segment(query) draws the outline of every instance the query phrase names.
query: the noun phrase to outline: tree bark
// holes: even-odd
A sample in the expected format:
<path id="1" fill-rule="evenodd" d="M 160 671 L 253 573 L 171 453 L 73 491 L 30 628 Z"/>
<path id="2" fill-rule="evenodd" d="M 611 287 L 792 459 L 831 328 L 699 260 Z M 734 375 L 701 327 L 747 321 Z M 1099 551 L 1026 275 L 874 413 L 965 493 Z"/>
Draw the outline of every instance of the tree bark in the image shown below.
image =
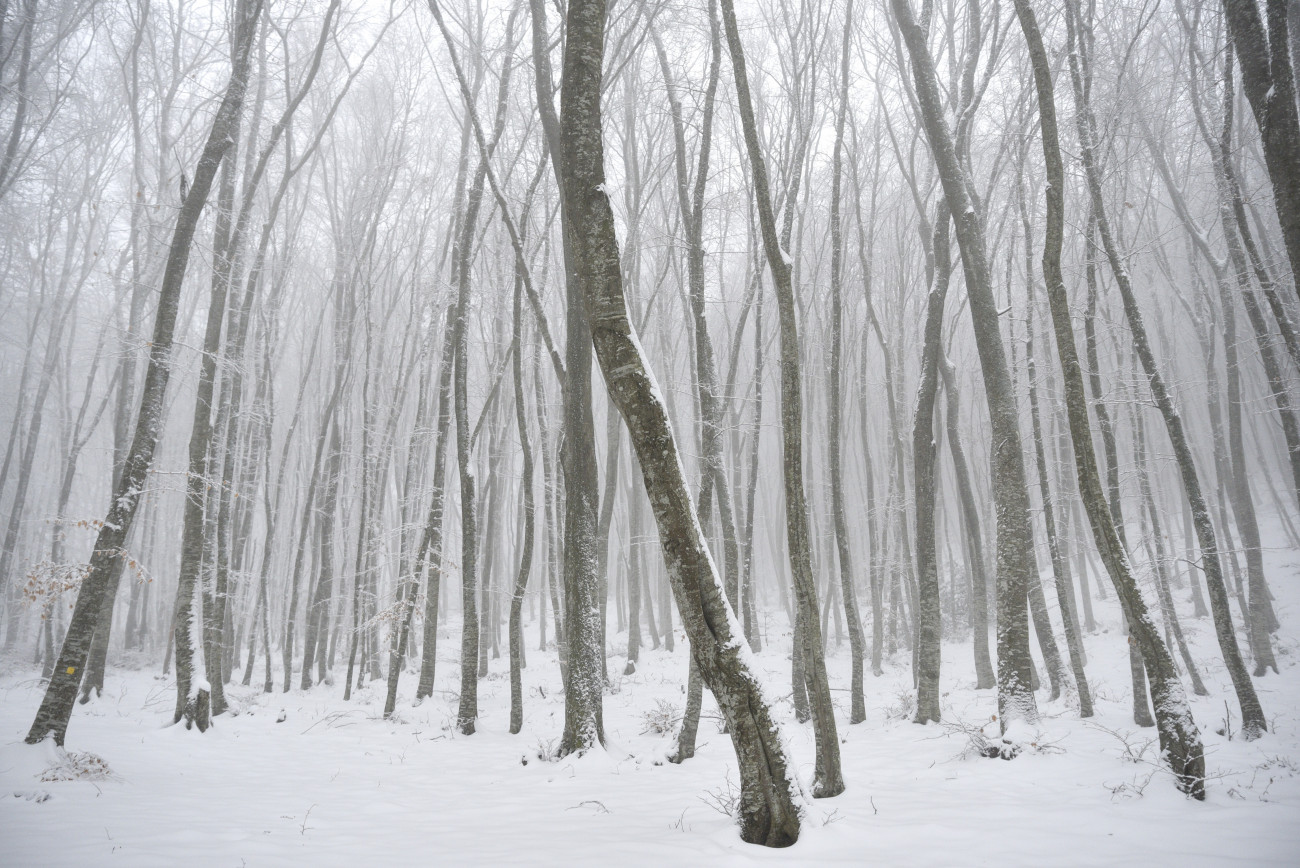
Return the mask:
<path id="1" fill-rule="evenodd" d="M 89 572 L 80 590 L 55 671 L 25 741 L 35 744 L 50 735 L 62 746 L 96 621 L 106 595 L 115 592 L 121 569 L 122 548 L 134 518 L 162 428 L 165 393 L 170 373 L 171 355 L 180 296 L 194 233 L 224 154 L 231 144 L 231 135 L 246 92 L 252 41 L 263 0 L 242 0 L 235 7 L 232 31 L 232 72 L 177 219 L 161 287 L 153 337 L 134 437 L 127 459 L 93 550 Z"/>
<path id="2" fill-rule="evenodd" d="M 721 6 L 752 177 L 764 247 L 776 293 L 780 325 L 782 433 L 782 460 L 786 507 L 787 542 L 803 640 L 795 652 L 801 654 L 807 673 L 817 752 L 813 795 L 820 798 L 836 796 L 844 790 L 838 739 L 825 664 L 822 636 L 818 619 L 817 591 L 811 563 L 807 510 L 803 480 L 802 405 L 800 374 L 800 347 L 789 256 L 778 239 L 769 190 L 766 166 L 760 145 L 733 0 L 722 0 Z"/>
<path id="3" fill-rule="evenodd" d="M 1043 258 L 1043 271 L 1061 367 L 1080 494 L 1092 528 L 1095 543 L 1112 580 L 1126 618 L 1142 648 L 1149 671 L 1161 746 L 1174 774 L 1179 789 L 1197 799 L 1204 799 L 1204 755 L 1200 737 L 1172 660 L 1146 608 L 1103 494 L 1092 443 L 1082 372 L 1071 323 L 1060 260 L 1064 226 L 1064 175 L 1050 67 L 1036 17 L 1027 0 L 1015 0 L 1015 8 L 1032 57 L 1048 183 L 1046 189 L 1046 227 Z M 1077 89 L 1081 81 L 1072 75 Z M 1072 63 L 1072 74 L 1079 68 Z"/>
<path id="4" fill-rule="evenodd" d="M 565 241 L 592 328 L 591 333 L 610 395 L 622 415 L 641 463 L 642 475 L 659 529 L 670 580 L 690 638 L 692 654 L 726 718 L 740 765 L 741 793 L 738 807 L 742 838 L 747 842 L 784 847 L 797 841 L 799 819 L 798 790 L 774 720 L 696 518 L 665 407 L 628 318 L 622 287 L 613 215 L 604 186 L 600 101 L 606 8 L 603 0 L 571 0 L 568 8 L 562 108 L 565 135 L 563 161 Z"/>

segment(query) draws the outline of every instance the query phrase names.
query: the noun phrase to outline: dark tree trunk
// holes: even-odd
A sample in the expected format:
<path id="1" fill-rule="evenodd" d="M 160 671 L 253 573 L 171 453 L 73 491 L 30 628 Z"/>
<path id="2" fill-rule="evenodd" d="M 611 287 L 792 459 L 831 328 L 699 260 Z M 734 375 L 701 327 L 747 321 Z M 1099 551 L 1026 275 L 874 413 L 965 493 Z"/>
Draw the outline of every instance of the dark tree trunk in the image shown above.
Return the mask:
<path id="1" fill-rule="evenodd" d="M 799 827 L 798 788 L 770 711 L 699 525 L 688 491 L 667 414 L 628 318 L 621 282 L 615 224 L 604 186 L 600 101 L 606 7 L 603 0 L 570 0 L 563 81 L 565 237 L 576 282 L 586 302 L 591 332 L 610 396 L 622 414 L 641 462 L 643 479 L 657 523 L 672 586 L 690 638 L 692 655 L 727 721 L 739 763 L 741 786 L 738 814 L 744 841 L 784 847 L 797 841 Z"/>
<path id="2" fill-rule="evenodd" d="M 106 595 L 115 593 L 122 565 L 123 545 L 134 519 L 161 430 L 166 388 L 170 373 L 171 353 L 181 291 L 194 233 L 239 114 L 247 86 L 251 44 L 262 5 L 261 0 L 242 0 L 235 6 L 231 76 L 177 219 L 164 274 L 134 438 L 91 557 L 90 570 L 80 590 L 55 671 L 26 740 L 33 744 L 51 735 L 62 746 L 95 625 Z"/>
<path id="3" fill-rule="evenodd" d="M 1258 0 L 1223 0 L 1228 26 L 1240 62 L 1243 87 L 1261 134 L 1266 165 L 1272 184 L 1274 201 L 1293 275 L 1300 275 L 1300 170 L 1300 112 L 1297 108 L 1296 87 L 1289 46 L 1300 34 L 1289 34 L 1286 0 L 1265 0 L 1265 17 L 1261 18 Z"/>
<path id="4" fill-rule="evenodd" d="M 1152 676 L 1152 692 L 1158 717 L 1160 743 L 1180 790 L 1203 800 L 1205 767 L 1202 743 L 1174 665 L 1148 613 L 1103 494 L 1092 443 L 1083 378 L 1071 323 L 1060 260 L 1064 226 L 1064 175 L 1050 66 L 1035 15 L 1027 0 L 1016 0 L 1015 8 L 1030 51 L 1034 73 L 1048 182 L 1046 189 L 1046 227 L 1043 258 L 1043 272 L 1060 362 L 1080 493 L 1092 527 L 1094 541 L 1113 582 L 1124 613 L 1144 651 Z"/>
<path id="5" fill-rule="evenodd" d="M 764 247 L 776 293 L 780 325 L 782 418 L 782 460 L 786 510 L 787 541 L 802 637 L 796 652 L 806 665 L 817 750 L 813 790 L 815 797 L 833 797 L 844 790 L 838 739 L 825 664 L 822 638 L 817 616 L 817 589 L 812 571 L 806 499 L 803 480 L 802 405 L 800 374 L 800 346 L 789 257 L 778 239 L 769 190 L 766 165 L 761 149 L 733 1 L 723 0 L 721 6 L 754 189 Z"/>

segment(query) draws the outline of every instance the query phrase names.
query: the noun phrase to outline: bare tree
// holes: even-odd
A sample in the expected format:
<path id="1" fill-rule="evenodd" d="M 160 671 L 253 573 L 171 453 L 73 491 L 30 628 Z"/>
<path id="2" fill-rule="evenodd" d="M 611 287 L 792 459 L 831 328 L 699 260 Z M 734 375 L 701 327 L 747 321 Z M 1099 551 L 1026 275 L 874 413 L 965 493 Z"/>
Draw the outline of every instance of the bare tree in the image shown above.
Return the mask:
<path id="1" fill-rule="evenodd" d="M 772 846 L 787 846 L 797 841 L 799 829 L 798 789 L 770 711 L 695 515 L 664 404 L 628 318 L 621 282 L 618 245 L 604 177 L 600 103 L 606 8 L 603 0 L 572 0 L 569 5 L 562 96 L 564 139 L 563 179 L 565 240 L 587 310 L 596 352 L 610 395 L 624 419 L 641 463 L 643 478 L 659 530 L 673 590 L 691 641 L 692 656 L 727 720 L 740 769 L 741 792 L 738 810 L 742 840 Z"/>
<path id="2" fill-rule="evenodd" d="M 83 583 L 55 671 L 26 740 L 33 744 L 51 735 L 62 746 L 94 627 L 106 594 L 114 593 L 120 573 L 125 539 L 135 514 L 160 433 L 164 397 L 170 372 L 171 352 L 180 296 L 194 232 L 224 154 L 228 148 L 247 87 L 253 37 L 262 6 L 261 0 L 242 0 L 235 7 L 232 23 L 232 73 L 179 213 L 164 274 L 149 361 L 132 448 L 97 539 L 86 579 Z M 195 720 L 206 726 L 206 709 L 200 709 L 200 696 L 194 695 Z"/>
<path id="3" fill-rule="evenodd" d="M 916 21 L 907 0 L 892 0 L 891 4 L 910 57 L 922 120 L 953 220 L 961 254 L 993 432 L 993 493 L 997 509 L 997 588 L 999 721 L 1004 731 L 1013 720 L 1037 721 L 1039 711 L 1032 691 L 1028 645 L 1027 584 L 1035 578 L 1029 505 L 1015 400 L 1000 332 L 983 230 L 971 199 L 966 174 L 958 162 L 951 132 L 943 115 L 937 80 L 924 29 Z"/>
<path id="4" fill-rule="evenodd" d="M 778 238 L 765 162 L 760 144 L 733 0 L 722 0 L 721 7 L 750 167 L 764 248 L 776 292 L 780 325 L 783 484 L 785 489 L 787 541 L 798 611 L 796 631 L 800 640 L 798 652 L 805 668 L 817 747 L 814 790 L 815 797 L 832 797 L 844 791 L 838 740 L 826 670 L 809 542 L 807 510 L 803 480 L 802 407 L 800 376 L 800 348 L 791 273 L 791 260 Z"/>

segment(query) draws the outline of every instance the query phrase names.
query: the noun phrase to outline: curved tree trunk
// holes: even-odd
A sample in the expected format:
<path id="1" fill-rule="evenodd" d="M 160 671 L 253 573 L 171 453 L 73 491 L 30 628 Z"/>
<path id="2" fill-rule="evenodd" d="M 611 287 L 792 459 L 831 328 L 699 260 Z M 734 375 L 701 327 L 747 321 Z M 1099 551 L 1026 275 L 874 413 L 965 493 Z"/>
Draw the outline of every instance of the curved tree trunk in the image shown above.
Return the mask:
<path id="1" fill-rule="evenodd" d="M 761 150 L 733 1 L 723 0 L 721 6 L 751 171 L 763 242 L 776 293 L 780 325 L 783 482 L 785 490 L 787 538 L 802 639 L 795 652 L 802 655 L 807 674 L 817 751 L 813 792 L 816 797 L 833 797 L 844 790 L 837 736 L 818 615 L 817 590 L 812 571 L 807 510 L 803 480 L 802 405 L 800 374 L 800 347 L 789 256 L 778 240 L 765 163 Z"/>
<path id="2" fill-rule="evenodd" d="M 1046 189 L 1046 226 L 1043 260 L 1043 270 L 1061 367 L 1080 494 L 1092 528 L 1094 540 L 1112 580 L 1136 641 L 1140 643 L 1151 675 L 1151 688 L 1157 715 L 1161 748 L 1173 771 L 1179 789 L 1198 799 L 1204 799 L 1204 755 L 1200 737 L 1172 660 L 1153 623 L 1134 578 L 1127 556 L 1107 507 L 1093 449 L 1082 373 L 1071 323 L 1060 260 L 1064 225 L 1064 176 L 1050 67 L 1037 20 L 1027 0 L 1015 0 L 1016 11 L 1029 48 L 1033 65 L 1048 182 Z"/>
<path id="3" fill-rule="evenodd" d="M 600 100 L 606 6 L 603 0 L 570 0 L 563 81 L 565 240 L 586 307 L 597 354 L 611 398 L 623 417 L 640 460 L 643 478 L 657 523 L 672 586 L 690 639 L 692 655 L 726 718 L 738 758 L 741 783 L 739 818 L 744 841 L 782 847 L 796 842 L 799 830 L 798 789 L 767 702 L 696 518 L 665 407 L 629 320 L 621 283 L 615 224 L 604 185 Z"/>
<path id="4" fill-rule="evenodd" d="M 262 6 L 261 0 L 241 0 L 234 9 L 232 72 L 191 183 L 180 208 L 164 274 L 134 438 L 91 557 L 90 569 L 79 593 L 55 670 L 25 741 L 35 744 L 50 735 L 62 746 L 95 625 L 106 595 L 115 592 L 121 569 L 124 542 L 134 519 L 162 427 L 164 403 L 180 296 L 194 234 L 220 164 L 231 141 L 231 135 L 246 92 L 253 37 Z"/>
<path id="5" fill-rule="evenodd" d="M 951 133 L 944 118 L 937 78 L 923 29 L 915 22 L 908 0 L 890 0 L 911 60 L 922 119 L 954 222 L 962 259 L 992 426 L 993 442 L 993 492 L 997 515 L 997 606 L 999 721 L 1003 731 L 1014 720 L 1038 721 L 1038 710 L 1031 686 L 1031 661 L 1028 644 L 1027 587 L 1035 577 L 1028 497 L 1015 398 L 1001 336 L 982 227 L 968 191 L 966 174 L 958 162 Z"/>

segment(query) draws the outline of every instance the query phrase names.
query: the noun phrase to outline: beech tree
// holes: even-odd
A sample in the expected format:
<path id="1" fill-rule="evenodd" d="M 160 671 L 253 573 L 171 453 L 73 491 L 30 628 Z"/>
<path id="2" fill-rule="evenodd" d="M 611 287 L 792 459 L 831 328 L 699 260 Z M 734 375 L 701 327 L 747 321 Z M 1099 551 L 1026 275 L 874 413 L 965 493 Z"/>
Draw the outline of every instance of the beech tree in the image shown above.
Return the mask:
<path id="1" fill-rule="evenodd" d="M 60 655 L 43 701 L 26 739 L 33 744 L 51 736 L 62 746 L 95 625 L 105 596 L 115 593 L 122 566 L 123 546 L 136 510 L 159 437 L 179 300 L 194 233 L 222 159 L 232 140 L 232 133 L 247 89 L 252 42 L 262 7 L 261 0 L 242 0 L 235 6 L 231 22 L 231 75 L 177 218 L 164 276 L 133 445 L 96 542 L 89 572 L 84 580 Z M 207 722 L 207 698 L 196 691 L 191 697 L 194 719 L 203 728 Z"/>

